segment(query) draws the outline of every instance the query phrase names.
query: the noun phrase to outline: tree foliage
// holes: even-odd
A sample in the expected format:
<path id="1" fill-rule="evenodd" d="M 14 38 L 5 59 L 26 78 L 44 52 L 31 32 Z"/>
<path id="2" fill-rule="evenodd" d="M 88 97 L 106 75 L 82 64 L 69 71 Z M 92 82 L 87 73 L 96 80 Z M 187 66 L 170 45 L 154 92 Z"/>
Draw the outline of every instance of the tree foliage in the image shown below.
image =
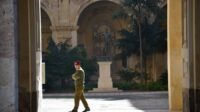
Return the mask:
<path id="1" fill-rule="evenodd" d="M 120 30 L 121 38 L 116 41 L 116 45 L 120 50 L 121 52 L 116 55 L 115 58 L 118 59 L 122 59 L 123 61 L 123 66 L 127 68 L 126 62 L 128 57 L 133 56 L 131 55 L 136 55 L 140 56 L 140 66 L 141 78 L 144 79 L 144 74 L 146 74 L 146 57 L 150 55 L 157 52 L 162 52 L 162 53 L 166 52 L 167 44 L 166 37 L 166 28 L 161 28 L 161 22 L 162 22 L 167 19 L 166 18 L 166 14 L 163 8 L 159 7 L 160 1 L 158 0 L 123 0 L 122 3 L 122 8 L 114 13 L 113 16 L 114 19 L 122 19 L 128 21 L 129 21 L 129 25 L 124 29 Z"/>
<path id="2" fill-rule="evenodd" d="M 82 68 L 85 70 L 86 76 L 86 81 L 87 83 L 90 79 L 90 76 L 95 74 L 96 70 L 96 61 L 92 59 L 89 59 L 89 58 L 83 45 L 79 45 L 73 48 L 72 48 L 67 44 L 65 43 L 59 44 L 59 46 L 55 44 L 53 40 L 51 39 L 49 42 L 47 50 L 49 50 L 45 53 L 43 53 L 44 57 L 43 58 L 44 63 L 45 61 L 46 67 L 46 84 L 45 89 L 48 91 L 57 91 L 60 89 L 66 89 L 73 86 L 73 81 L 71 78 L 71 73 L 72 75 L 75 71 L 73 64 L 74 61 L 79 60 L 81 61 Z"/>

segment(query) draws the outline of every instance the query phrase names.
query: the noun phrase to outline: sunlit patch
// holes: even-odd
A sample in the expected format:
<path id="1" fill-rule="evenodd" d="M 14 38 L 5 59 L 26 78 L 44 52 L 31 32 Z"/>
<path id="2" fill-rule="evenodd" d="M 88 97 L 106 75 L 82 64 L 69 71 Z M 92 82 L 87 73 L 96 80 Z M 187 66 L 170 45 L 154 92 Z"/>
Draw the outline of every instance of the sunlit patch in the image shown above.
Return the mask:
<path id="1" fill-rule="evenodd" d="M 90 106 L 91 110 L 91 112 L 169 112 L 166 110 L 159 110 L 157 107 L 156 110 L 151 110 L 153 109 L 148 110 L 148 109 L 143 110 L 140 105 L 134 105 L 138 102 L 140 103 L 138 104 L 145 102 L 140 100 L 134 102 L 131 100 L 127 99 L 123 99 L 107 98 L 88 98 L 88 102 Z M 42 108 L 43 106 L 43 112 L 67 112 L 71 110 L 73 108 L 74 102 L 73 98 L 46 98 L 48 99 L 43 99 L 43 103 Z M 85 110 L 81 102 L 80 103 L 79 111 Z M 144 103 L 144 106 L 148 104 L 146 103 Z M 155 102 L 150 102 L 153 103 Z"/>

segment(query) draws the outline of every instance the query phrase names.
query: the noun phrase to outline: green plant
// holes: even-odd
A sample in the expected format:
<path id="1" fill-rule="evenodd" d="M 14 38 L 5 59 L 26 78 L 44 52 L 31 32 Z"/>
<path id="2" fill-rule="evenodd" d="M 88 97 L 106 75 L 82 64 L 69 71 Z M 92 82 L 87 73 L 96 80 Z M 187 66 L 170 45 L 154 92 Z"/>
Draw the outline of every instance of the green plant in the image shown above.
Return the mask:
<path id="1" fill-rule="evenodd" d="M 73 81 L 71 77 L 71 73 L 72 75 L 75 71 L 73 64 L 74 61 L 79 60 L 81 61 L 82 68 L 85 70 L 86 76 L 86 83 L 89 82 L 91 74 L 92 75 L 94 75 L 97 70 L 96 67 L 96 61 L 87 57 L 87 54 L 85 49 L 83 45 L 79 45 L 71 49 L 68 44 L 64 43 L 61 43 L 59 47 L 54 42 L 51 37 L 51 39 L 48 45 L 48 52 L 46 52 L 43 58 L 44 63 L 45 61 L 46 67 L 46 79 L 45 90 L 48 91 L 54 92 L 55 91 L 66 90 L 66 88 L 73 88 Z"/>
<path id="2" fill-rule="evenodd" d="M 167 87 L 163 85 L 159 82 L 149 82 L 146 84 L 139 83 L 135 84 L 133 89 L 141 91 L 160 91 L 167 90 Z"/>
<path id="3" fill-rule="evenodd" d="M 159 82 L 150 82 L 146 84 L 141 83 L 131 82 L 122 81 L 120 82 L 116 82 L 114 83 L 114 87 L 116 87 L 122 90 L 135 91 L 163 91 L 167 90 L 167 86 L 163 85 Z"/>
<path id="4" fill-rule="evenodd" d="M 159 80 L 161 83 L 162 84 L 167 86 L 168 84 L 168 71 L 166 69 L 161 75 Z"/>
<path id="5" fill-rule="evenodd" d="M 128 82 L 124 81 L 126 82 L 116 82 L 114 83 L 114 87 L 116 87 L 121 90 L 133 90 L 134 89 L 134 85 L 137 83 L 132 82 Z"/>
<path id="6" fill-rule="evenodd" d="M 125 68 L 121 70 L 120 69 L 119 74 L 121 78 L 122 79 L 128 82 L 134 81 L 133 80 L 133 78 L 137 78 L 139 76 L 139 72 L 133 70 L 129 68 Z"/>
<path id="7" fill-rule="evenodd" d="M 93 83 L 89 82 L 90 83 L 86 83 L 85 86 L 85 91 L 88 91 L 94 89 L 92 88 L 97 88 L 97 83 Z"/>
<path id="8" fill-rule="evenodd" d="M 159 82 L 151 82 L 147 84 L 147 90 L 153 91 L 164 90 L 165 90 L 165 86 L 164 86 Z"/>

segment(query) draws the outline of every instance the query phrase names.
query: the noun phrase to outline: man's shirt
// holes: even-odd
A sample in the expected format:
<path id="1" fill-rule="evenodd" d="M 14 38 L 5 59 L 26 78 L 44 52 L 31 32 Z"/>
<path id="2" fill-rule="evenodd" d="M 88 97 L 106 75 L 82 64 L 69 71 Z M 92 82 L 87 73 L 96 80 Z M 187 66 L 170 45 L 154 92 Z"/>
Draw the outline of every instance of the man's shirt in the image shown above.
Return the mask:
<path id="1" fill-rule="evenodd" d="M 85 82 L 85 74 L 83 69 L 82 68 L 78 70 L 76 70 L 76 71 L 73 75 L 72 73 L 72 78 L 75 82 L 75 86 L 78 87 L 83 87 Z"/>

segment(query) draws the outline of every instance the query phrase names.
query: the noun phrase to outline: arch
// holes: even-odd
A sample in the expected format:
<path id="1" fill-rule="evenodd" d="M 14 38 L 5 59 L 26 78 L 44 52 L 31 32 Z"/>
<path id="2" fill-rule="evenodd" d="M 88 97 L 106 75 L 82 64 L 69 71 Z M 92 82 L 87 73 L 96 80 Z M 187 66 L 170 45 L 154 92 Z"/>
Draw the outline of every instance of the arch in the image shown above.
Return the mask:
<path id="1" fill-rule="evenodd" d="M 54 24 L 53 17 L 51 15 L 48 9 L 46 8 L 44 3 L 42 1 L 41 3 L 40 7 L 41 5 L 41 10 L 43 10 L 48 16 L 50 20 L 52 27 Z"/>
<path id="2" fill-rule="evenodd" d="M 120 2 L 115 2 L 119 0 L 115 0 L 115 1 L 109 0 L 98 0 L 90 2 L 87 2 L 87 5 L 85 4 L 83 4 L 79 11 L 80 15 L 79 13 L 77 16 L 75 24 L 80 28 L 77 31 L 79 39 L 76 40 L 79 40 L 80 38 L 79 31 L 82 31 L 82 24 L 84 24 L 84 20 L 86 24 L 88 21 L 86 21 L 90 18 L 89 24 L 86 26 L 89 27 L 88 25 L 97 24 L 93 27 L 97 27 L 98 26 L 97 23 L 100 25 L 100 23 L 103 24 L 109 24 L 109 26 L 113 26 L 110 28 L 117 30 L 115 29 L 120 27 L 119 26 L 115 27 L 114 26 L 112 16 L 113 11 L 119 9 L 121 7 Z M 118 25 L 118 23 L 115 23 L 115 25 Z M 94 11 L 98 11 L 96 12 L 94 13 Z M 86 29 L 88 28 L 83 28 Z M 79 41 L 78 43 L 80 44 Z M 84 5 L 84 7 L 82 6 Z M 95 14 L 95 16 L 93 15 Z M 94 22 L 95 20 L 96 22 Z M 106 18 L 107 17 L 109 18 Z"/>
<path id="3" fill-rule="evenodd" d="M 42 23 L 44 18 L 48 20 L 46 21 L 51 24 L 49 25 L 52 26 L 52 22 L 50 17 L 46 11 L 42 8 L 41 9 L 41 21 Z M 40 24 L 43 25 L 43 24 L 44 23 Z"/>
<path id="4" fill-rule="evenodd" d="M 93 1 L 90 1 L 86 3 L 84 3 L 82 4 L 77 12 L 77 14 L 75 18 L 75 23 L 74 21 L 76 27 L 77 24 L 78 26 L 78 21 L 82 12 L 88 7 L 99 2 L 110 2 L 118 5 L 122 5 L 121 4 L 120 0 L 97 0 Z"/>
<path id="5" fill-rule="evenodd" d="M 113 45 L 109 47 L 109 49 L 113 53 L 109 52 L 109 53 L 105 50 L 109 50 L 107 49 L 103 49 L 103 47 L 101 46 L 108 45 L 101 41 L 103 40 L 102 39 L 102 35 L 108 34 L 110 40 L 112 40 L 116 39 L 118 34 L 117 31 L 122 28 L 118 21 L 113 21 L 112 16 L 112 15 L 116 9 L 117 10 L 121 8 L 121 6 L 120 2 L 109 0 L 98 0 L 85 4 L 84 3 L 80 9 L 75 22 L 76 26 L 79 26 L 79 29 L 77 31 L 77 42 L 78 44 L 82 44 L 85 46 L 88 56 L 92 58 L 97 56 L 99 57 L 103 56 L 103 52 L 107 52 L 106 55 L 112 57 L 116 52 L 115 53 L 116 50 L 114 46 Z M 112 67 L 111 73 L 113 76 L 117 69 L 112 69 L 113 68 L 121 68 L 121 63 L 116 61 L 112 60 Z M 94 40 L 95 35 L 96 35 L 100 36 L 99 40 Z M 95 43 L 98 41 L 100 41 L 102 42 L 97 43 L 98 44 L 96 47 Z M 106 30 L 109 29 L 109 31 Z M 99 49 L 101 50 L 96 50 Z"/>
<path id="6" fill-rule="evenodd" d="M 45 9 L 44 11 L 41 7 L 40 11 L 41 9 L 41 32 L 42 30 L 41 34 L 42 38 L 41 37 L 42 41 L 42 52 L 45 52 L 47 49 L 50 37 L 52 37 L 52 31 L 50 27 L 52 26 L 52 23 L 49 16 L 45 11 Z"/>

